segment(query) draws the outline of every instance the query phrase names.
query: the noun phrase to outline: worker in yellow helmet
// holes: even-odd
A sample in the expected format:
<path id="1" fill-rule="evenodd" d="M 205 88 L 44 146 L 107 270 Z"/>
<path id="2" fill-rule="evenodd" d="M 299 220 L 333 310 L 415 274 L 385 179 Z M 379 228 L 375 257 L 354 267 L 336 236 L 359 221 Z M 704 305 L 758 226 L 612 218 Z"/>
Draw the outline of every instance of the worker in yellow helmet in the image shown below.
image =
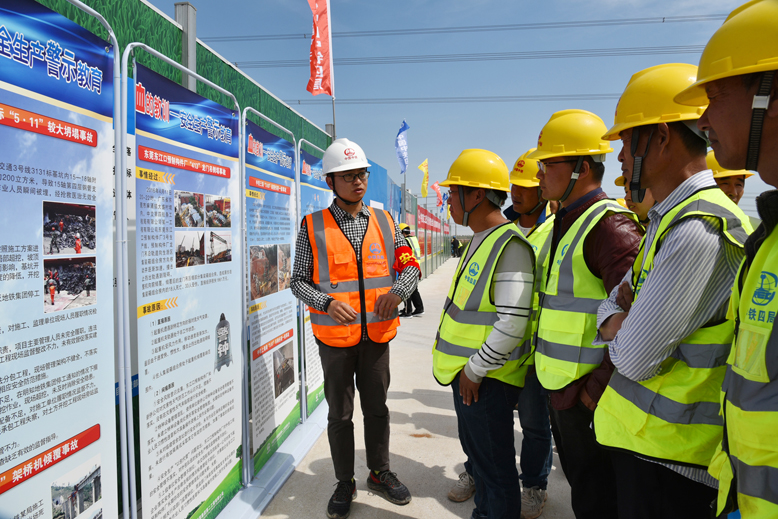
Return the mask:
<path id="1" fill-rule="evenodd" d="M 527 370 L 526 363 L 532 350 L 521 341 L 526 330 L 531 302 L 534 256 L 531 246 L 517 228 L 502 215 L 501 208 L 510 189 L 508 169 L 500 157 L 487 150 L 469 149 L 463 151 L 454 162 L 441 186 L 450 188 L 449 202 L 452 217 L 457 224 L 469 226 L 474 234 L 459 262 L 444 306 L 433 351 L 433 373 L 438 383 L 452 387 L 461 445 L 468 459 L 476 490 L 472 517 L 518 518 L 521 510 L 521 495 L 515 459 L 513 415 Z"/>
<path id="2" fill-rule="evenodd" d="M 775 230 L 778 219 L 778 193 L 769 190 L 758 197 L 756 203 L 762 223 L 745 243 L 746 256 L 732 291 L 728 316 L 735 321 L 735 335 L 722 388 L 725 435 L 709 467 L 709 473 L 718 479 L 717 514 L 725 513 L 738 508 L 743 519 L 772 519 L 778 517 L 778 443 L 775 438 L 778 422 L 778 338 L 773 333 L 778 300 L 775 296 L 778 270 L 778 234 Z M 726 169 L 756 171 L 766 183 L 778 188 L 778 38 L 778 0 L 753 0 L 735 9 L 708 42 L 701 57 L 696 82 L 675 98 L 683 104 L 698 104 L 707 99 L 711 102 L 697 125 L 709 135 L 717 161 Z"/>
<path id="3" fill-rule="evenodd" d="M 424 304 L 417 287 L 405 303 L 405 309 L 398 316 L 405 318 L 410 318 L 414 316 L 420 316 L 424 314 Z M 401 223 L 399 226 L 401 232 L 407 243 L 411 248 L 417 262 L 420 258 L 420 246 L 417 237 L 412 235 L 412 229 L 407 223 Z"/>
<path id="4" fill-rule="evenodd" d="M 615 185 L 624 188 L 625 192 L 625 196 L 624 199 L 627 207 L 637 215 L 640 223 L 644 231 L 649 222 L 648 215 L 649 210 L 653 207 L 656 202 L 651 194 L 650 190 L 646 189 L 642 202 L 635 202 L 632 197 L 632 194 L 629 188 L 629 182 L 626 177 L 622 175 L 616 178 Z"/>
<path id="5" fill-rule="evenodd" d="M 590 426 L 597 403 L 613 371 L 606 349 L 592 344 L 596 334 L 596 314 L 598 303 L 621 281 L 636 256 L 640 239 L 635 215 L 609 198 L 601 188 L 605 156 L 614 150 L 601 138 L 607 128 L 598 115 L 582 110 L 564 110 L 553 114 L 540 133 L 537 149 L 527 157 L 540 161 L 539 179 L 543 198 L 560 202 L 561 206 L 554 218 L 553 225 L 539 249 L 538 277 L 539 307 L 535 339 L 535 367 L 540 384 L 550 392 L 550 414 L 552 431 L 564 473 L 571 486 L 572 506 L 577 518 L 614 518 L 618 516 L 614 491 L 616 483 L 608 451 L 597 444 Z"/>
<path id="6" fill-rule="evenodd" d="M 718 389 L 724 377 L 724 362 L 734 327 L 725 320 L 726 304 L 750 226 L 744 213 L 718 189 L 705 162 L 707 139 L 695 126 L 705 106 L 683 106 L 674 101 L 675 96 L 693 82 L 698 68 L 691 64 L 673 63 L 648 68 L 633 74 L 617 105 L 614 123 L 603 138 L 623 142 L 619 158 L 633 201 L 642 201 L 648 188 L 657 202 L 648 212 L 649 223 L 632 269 L 599 307 L 597 343 L 605 343 L 616 368 L 594 416 L 594 428 L 598 443 L 613 450 L 611 457 L 618 481 L 617 496 L 620 517 L 649 518 L 709 519 L 716 483 L 706 471 L 722 433 Z"/>
<path id="7" fill-rule="evenodd" d="M 710 150 L 706 157 L 707 167 L 712 170 L 714 179 L 721 190 L 737 205 L 744 194 L 745 180 L 755 174 L 746 170 L 729 170 L 722 167 L 716 159 L 714 151 Z M 761 220 L 749 215 L 749 219 L 752 226 L 755 230 L 761 224 Z"/>

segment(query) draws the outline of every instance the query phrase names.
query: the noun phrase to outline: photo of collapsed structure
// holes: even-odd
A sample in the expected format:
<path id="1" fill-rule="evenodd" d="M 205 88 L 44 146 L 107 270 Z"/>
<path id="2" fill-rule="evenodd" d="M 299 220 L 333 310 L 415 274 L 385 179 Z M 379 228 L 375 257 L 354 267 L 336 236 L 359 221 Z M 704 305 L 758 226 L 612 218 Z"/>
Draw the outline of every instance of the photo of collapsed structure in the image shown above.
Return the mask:
<path id="1" fill-rule="evenodd" d="M 291 278 L 291 269 L 292 265 L 291 252 L 291 244 L 278 244 L 278 280 L 279 292 L 290 288 Z"/>
<path id="2" fill-rule="evenodd" d="M 213 195 L 205 195 L 205 210 L 207 226 L 210 227 L 231 227 L 231 222 L 230 218 L 231 212 L 231 207 L 230 198 L 226 197 L 221 197 Z"/>
<path id="3" fill-rule="evenodd" d="M 82 205 L 43 201 L 43 255 L 64 255 L 85 254 L 94 255 L 96 248 L 95 226 L 95 205 Z"/>
<path id="4" fill-rule="evenodd" d="M 275 398 L 277 398 L 288 388 L 294 383 L 294 365 L 292 341 L 289 341 L 273 350 L 274 383 L 275 391 Z"/>
<path id="5" fill-rule="evenodd" d="M 212 231 L 208 233 L 209 235 L 209 245 L 207 257 L 207 264 L 216 263 L 227 262 L 231 261 L 231 248 L 232 236 L 231 232 L 218 232 Z"/>
<path id="6" fill-rule="evenodd" d="M 53 258 L 44 260 L 43 286 L 44 312 L 48 313 L 77 308 L 96 304 L 96 257 L 86 257 Z"/>
<path id="7" fill-rule="evenodd" d="M 266 245 L 262 246 L 250 246 L 250 277 L 251 299 L 255 300 L 268 295 L 278 292 L 277 259 L 277 245 Z"/>
<path id="8" fill-rule="evenodd" d="M 196 228 L 205 226 L 204 213 L 204 195 L 187 191 L 174 191 L 174 198 L 175 222 L 175 227 L 180 228 Z"/>
<path id="9" fill-rule="evenodd" d="M 99 510 L 91 510 L 89 514 L 81 516 L 86 511 L 101 500 L 102 492 L 100 457 L 97 456 L 54 481 L 51 486 L 52 514 L 53 519 L 74 519 L 80 516 L 90 519 L 102 514 L 94 514 Z"/>
<path id="10" fill-rule="evenodd" d="M 175 258 L 176 268 L 195 266 L 205 264 L 205 232 L 193 232 L 175 231 L 175 237 L 176 249 Z"/>

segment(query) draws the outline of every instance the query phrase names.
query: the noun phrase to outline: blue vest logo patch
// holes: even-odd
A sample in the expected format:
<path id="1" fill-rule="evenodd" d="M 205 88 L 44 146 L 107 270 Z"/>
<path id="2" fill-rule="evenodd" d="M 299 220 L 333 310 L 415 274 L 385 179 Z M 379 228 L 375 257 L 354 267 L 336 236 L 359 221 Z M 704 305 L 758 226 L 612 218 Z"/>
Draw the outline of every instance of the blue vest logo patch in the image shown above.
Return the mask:
<path id="1" fill-rule="evenodd" d="M 759 306 L 765 306 L 771 302 L 775 297 L 776 287 L 778 287 L 778 277 L 773 273 L 766 271 L 762 271 L 760 275 L 761 280 L 760 285 L 754 292 L 752 299 L 753 303 Z"/>
<path id="2" fill-rule="evenodd" d="M 470 266 L 468 270 L 469 275 L 465 275 L 465 279 L 474 286 L 476 282 L 476 278 L 480 272 L 480 268 L 479 264 L 474 262 Z"/>

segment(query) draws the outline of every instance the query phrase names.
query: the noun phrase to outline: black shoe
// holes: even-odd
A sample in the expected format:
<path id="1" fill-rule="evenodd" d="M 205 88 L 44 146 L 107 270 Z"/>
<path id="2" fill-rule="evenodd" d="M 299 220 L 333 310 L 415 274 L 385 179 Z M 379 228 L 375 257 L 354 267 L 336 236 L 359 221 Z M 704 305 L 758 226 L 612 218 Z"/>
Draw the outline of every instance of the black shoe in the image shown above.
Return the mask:
<path id="1" fill-rule="evenodd" d="M 419 310 L 417 310 L 412 313 L 412 316 L 420 316 L 424 314 L 425 313 L 423 309 Z"/>
<path id="2" fill-rule="evenodd" d="M 327 509 L 327 517 L 331 519 L 344 519 L 348 517 L 350 513 L 350 506 L 353 499 L 356 498 L 357 492 L 355 482 L 353 479 L 349 482 L 339 481 L 333 494 L 329 501 Z"/>
<path id="3" fill-rule="evenodd" d="M 414 315 L 410 312 L 403 312 L 397 315 L 400 317 L 403 318 L 412 318 L 413 316 Z"/>
<path id="4" fill-rule="evenodd" d="M 374 471 L 371 471 L 367 479 L 367 484 L 370 490 L 383 497 L 387 500 L 395 504 L 402 505 L 408 504 L 411 500 L 411 495 L 406 486 L 399 481 L 395 473 L 385 470 L 376 475 Z"/>

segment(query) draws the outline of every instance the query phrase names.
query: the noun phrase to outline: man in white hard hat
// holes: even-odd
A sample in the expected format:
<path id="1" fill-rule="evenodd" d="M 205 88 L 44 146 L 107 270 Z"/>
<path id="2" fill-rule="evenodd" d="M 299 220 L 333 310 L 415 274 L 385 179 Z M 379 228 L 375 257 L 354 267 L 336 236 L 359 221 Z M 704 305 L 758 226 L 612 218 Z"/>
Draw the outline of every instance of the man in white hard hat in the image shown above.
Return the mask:
<path id="1" fill-rule="evenodd" d="M 370 470 L 367 480 L 368 489 L 395 504 L 404 505 L 412 500 L 409 491 L 389 469 L 389 413 L 386 402 L 390 377 L 388 343 L 395 335 L 399 322 L 397 306 L 414 292 L 420 273 L 419 265 L 396 224 L 388 212 L 372 208 L 362 203 L 367 187 L 369 163 L 362 148 L 347 139 L 337 139 L 326 150 L 323 159 L 323 172 L 336 197 L 329 208 L 309 215 L 303 219 L 297 241 L 291 288 L 295 296 L 310 307 L 312 329 L 318 345 L 324 373 L 324 393 L 329 406 L 328 435 L 337 484 L 327 508 L 327 516 L 332 519 L 348 518 L 352 500 L 355 496 L 353 413 L 355 374 L 363 413 L 367 465 Z"/>

